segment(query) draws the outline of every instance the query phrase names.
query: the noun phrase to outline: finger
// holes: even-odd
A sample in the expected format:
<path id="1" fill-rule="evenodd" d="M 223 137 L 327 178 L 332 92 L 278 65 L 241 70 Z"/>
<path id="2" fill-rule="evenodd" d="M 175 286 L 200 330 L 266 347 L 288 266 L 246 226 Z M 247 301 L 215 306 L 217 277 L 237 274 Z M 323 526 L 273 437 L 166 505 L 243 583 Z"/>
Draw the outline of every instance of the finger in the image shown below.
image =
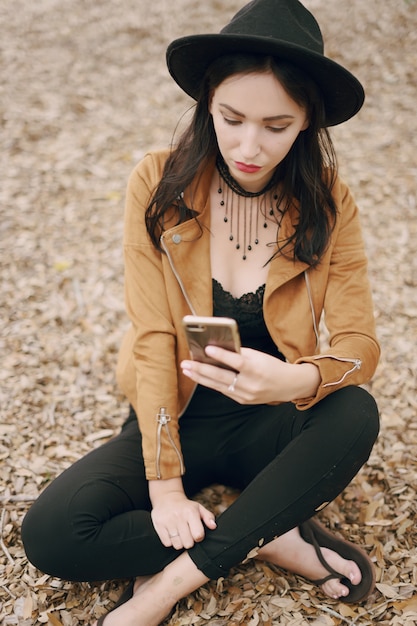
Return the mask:
<path id="1" fill-rule="evenodd" d="M 189 529 L 193 542 L 199 542 L 203 540 L 205 535 L 205 531 L 204 526 L 199 516 L 195 518 L 190 520 L 189 523 Z"/>
<path id="2" fill-rule="evenodd" d="M 175 534 L 174 536 L 170 536 L 170 545 L 177 550 L 179 550 L 183 548 L 183 542 L 181 537 L 180 534 Z"/>
<path id="3" fill-rule="evenodd" d="M 178 543 L 179 535 L 178 531 L 173 530 L 169 530 L 165 528 L 159 533 L 158 533 L 160 538 L 162 542 L 165 547 L 169 547 L 173 546 L 175 542 Z"/>
<path id="4" fill-rule="evenodd" d="M 176 549 L 180 549 L 183 547 L 183 543 L 180 532 L 177 530 L 169 530 L 165 529 L 163 536 L 163 540 L 162 542 L 165 547 L 173 547 Z"/>
<path id="5" fill-rule="evenodd" d="M 186 523 L 180 527 L 178 531 L 178 536 L 172 538 L 173 543 L 173 547 L 177 549 L 183 548 L 188 549 L 194 545 L 195 541 L 193 534 L 188 523 Z"/>
<path id="6" fill-rule="evenodd" d="M 181 366 L 182 370 L 190 372 L 194 376 L 203 377 L 207 379 L 217 380 L 221 374 L 228 371 L 219 365 L 208 364 L 197 361 L 182 361 Z"/>
<path id="7" fill-rule="evenodd" d="M 159 533 L 157 532 L 162 544 L 166 547 L 171 547 L 173 544 L 173 538 L 170 537 L 167 531 L 166 531 Z"/>
<path id="8" fill-rule="evenodd" d="M 217 366 L 199 363 L 195 361 L 191 363 L 187 362 L 183 362 L 181 365 L 183 369 L 183 374 L 190 378 L 197 383 L 214 389 L 223 393 L 231 392 L 235 389 L 229 389 L 235 379 L 236 371 Z"/>
<path id="9" fill-rule="evenodd" d="M 225 368 L 209 365 L 205 365 L 195 362 L 188 368 L 183 366 L 183 374 L 197 383 L 222 392 L 230 383 L 231 374 L 230 370 L 224 369 Z"/>
<path id="10" fill-rule="evenodd" d="M 169 539 L 172 541 L 176 540 L 179 536 L 180 538 L 180 533 L 176 530 L 174 531 L 170 531 L 169 534 Z"/>
<path id="11" fill-rule="evenodd" d="M 231 368 L 237 371 L 240 371 L 242 364 L 242 358 L 240 354 L 214 345 L 210 345 L 205 348 L 206 354 L 210 357 Z"/>
<path id="12" fill-rule="evenodd" d="M 206 526 L 210 529 L 214 530 L 217 526 L 214 514 L 210 511 L 201 505 L 199 507 L 200 511 L 200 515 L 202 520 Z"/>

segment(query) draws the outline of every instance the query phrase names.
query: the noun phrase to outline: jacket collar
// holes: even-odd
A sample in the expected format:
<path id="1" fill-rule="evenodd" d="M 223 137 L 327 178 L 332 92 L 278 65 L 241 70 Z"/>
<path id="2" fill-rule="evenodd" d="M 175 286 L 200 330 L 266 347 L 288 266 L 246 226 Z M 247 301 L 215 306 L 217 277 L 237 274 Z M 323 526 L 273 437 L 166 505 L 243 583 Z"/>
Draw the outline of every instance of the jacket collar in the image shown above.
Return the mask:
<path id="1" fill-rule="evenodd" d="M 209 193 L 214 166 L 214 162 L 211 167 L 207 168 L 193 188 L 186 190 L 184 194 L 184 201 L 198 213 L 198 219 L 192 219 L 170 228 L 165 231 L 161 238 L 161 242 L 167 256 L 168 261 L 194 314 L 203 315 L 212 315 L 213 311 L 212 296 L 212 277 L 210 259 L 210 212 Z M 283 255 L 277 255 L 270 263 L 266 286 L 265 298 L 269 297 L 271 293 L 296 276 L 308 269 L 308 264 L 287 257 Z M 284 216 L 280 228 L 281 238 L 285 239 L 293 233 L 294 229 L 291 213 L 287 211 Z"/>

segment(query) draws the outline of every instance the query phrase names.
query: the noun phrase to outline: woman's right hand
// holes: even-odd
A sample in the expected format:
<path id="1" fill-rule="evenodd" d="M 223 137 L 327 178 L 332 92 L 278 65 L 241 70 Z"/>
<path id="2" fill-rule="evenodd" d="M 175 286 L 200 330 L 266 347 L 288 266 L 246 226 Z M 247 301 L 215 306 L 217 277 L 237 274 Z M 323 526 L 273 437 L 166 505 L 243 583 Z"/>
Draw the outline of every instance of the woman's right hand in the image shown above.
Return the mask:
<path id="1" fill-rule="evenodd" d="M 149 491 L 152 507 L 151 517 L 155 529 L 163 545 L 167 547 L 171 546 L 178 550 L 191 548 L 195 542 L 202 541 L 205 535 L 205 527 L 212 530 L 216 528 L 215 515 L 197 502 L 187 498 L 184 492 L 181 478 L 175 478 L 164 480 L 149 480 Z"/>

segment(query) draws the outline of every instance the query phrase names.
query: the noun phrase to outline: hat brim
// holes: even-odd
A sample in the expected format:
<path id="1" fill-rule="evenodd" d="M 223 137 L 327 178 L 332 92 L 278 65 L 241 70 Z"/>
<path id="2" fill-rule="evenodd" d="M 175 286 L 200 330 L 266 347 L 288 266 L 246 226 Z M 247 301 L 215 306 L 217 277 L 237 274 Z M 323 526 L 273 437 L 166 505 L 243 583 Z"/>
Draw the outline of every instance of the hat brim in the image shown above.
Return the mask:
<path id="1" fill-rule="evenodd" d="M 269 55 L 292 62 L 306 72 L 318 84 L 324 99 L 326 115 L 325 126 L 337 125 L 349 119 L 359 111 L 364 101 L 364 91 L 360 82 L 346 69 L 334 61 L 320 54 L 287 42 L 265 37 L 229 34 L 208 34 L 206 35 L 192 35 L 175 40 L 168 46 L 166 57 L 169 72 L 178 85 L 192 98 L 197 99 L 200 86 L 207 69 L 214 60 L 224 55 L 236 52 Z"/>

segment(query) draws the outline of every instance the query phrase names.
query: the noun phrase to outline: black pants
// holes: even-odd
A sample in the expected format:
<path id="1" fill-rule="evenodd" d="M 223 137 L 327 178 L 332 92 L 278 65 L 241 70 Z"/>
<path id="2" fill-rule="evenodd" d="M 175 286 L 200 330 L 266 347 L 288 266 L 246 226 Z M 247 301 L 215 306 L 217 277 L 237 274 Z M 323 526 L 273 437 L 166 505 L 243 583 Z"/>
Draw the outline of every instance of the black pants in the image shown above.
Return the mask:
<path id="1" fill-rule="evenodd" d="M 211 579 L 226 575 L 229 569 L 243 560 L 259 542 L 266 543 L 313 516 L 317 509 L 337 496 L 348 484 L 367 460 L 378 433 L 378 410 L 372 397 L 362 388 L 348 387 L 335 392 L 308 411 L 297 411 L 292 403 L 275 406 L 266 405 L 246 407 L 232 415 L 181 418 L 181 440 L 186 469 L 184 485 L 189 498 L 209 484 L 219 483 L 240 489 L 241 493 L 235 502 L 217 518 L 217 529 L 206 531 L 205 539 L 188 551 L 198 568 Z M 98 581 L 156 573 L 179 555 L 178 551 L 163 546 L 152 525 L 148 492 L 142 460 L 140 433 L 133 413 L 116 437 L 77 462 L 48 486 L 28 512 L 22 525 L 22 537 L 29 560 L 42 571 L 60 578 L 77 581 Z"/>

